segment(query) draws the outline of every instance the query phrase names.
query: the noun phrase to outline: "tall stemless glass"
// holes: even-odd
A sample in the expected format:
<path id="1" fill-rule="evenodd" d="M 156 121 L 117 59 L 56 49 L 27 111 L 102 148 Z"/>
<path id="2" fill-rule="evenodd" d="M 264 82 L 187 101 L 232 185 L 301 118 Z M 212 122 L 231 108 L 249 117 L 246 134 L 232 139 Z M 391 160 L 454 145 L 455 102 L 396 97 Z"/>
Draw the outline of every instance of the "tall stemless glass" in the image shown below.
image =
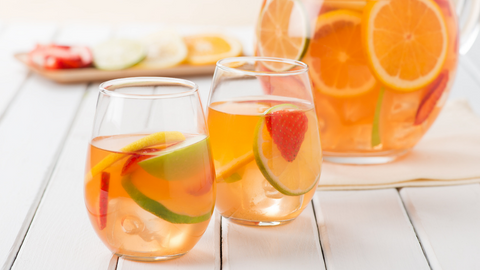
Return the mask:
<path id="1" fill-rule="evenodd" d="M 307 65 L 297 61 L 274 58 L 240 57 L 221 60 L 217 64 L 208 103 L 208 115 L 207 122 L 211 137 L 212 151 L 216 169 L 217 197 L 217 209 L 221 215 L 237 223 L 248 225 L 267 226 L 277 225 L 294 220 L 308 204 L 314 194 L 321 170 L 322 155 L 317 123 L 311 91 Z M 267 65 L 289 70 L 281 72 L 264 71 Z"/>
<path id="2" fill-rule="evenodd" d="M 147 77 L 112 80 L 101 84 L 94 123 L 93 133 L 87 157 L 85 185 L 85 201 L 91 223 L 97 234 L 108 248 L 114 253 L 127 259 L 148 261 L 172 259 L 183 255 L 193 248 L 205 231 L 211 217 L 215 202 L 214 169 L 209 144 L 209 138 L 203 112 L 196 85 L 189 81 L 170 78 Z"/>
<path id="3" fill-rule="evenodd" d="M 454 3 L 462 3 L 466 1 L 437 0 L 264 0 L 256 28 L 256 55 L 261 56 L 289 58 L 305 62 L 309 68 L 325 160 L 339 163 L 362 164 L 373 164 L 390 162 L 408 152 L 422 137 L 437 117 L 446 100 L 456 75 L 459 49 L 465 51 L 478 31 L 478 18 L 480 1 L 471 1 L 471 9 L 461 13 L 470 17 L 459 33 Z M 463 42 L 458 41 L 461 32 Z M 279 70 L 273 66 L 269 70 Z"/>

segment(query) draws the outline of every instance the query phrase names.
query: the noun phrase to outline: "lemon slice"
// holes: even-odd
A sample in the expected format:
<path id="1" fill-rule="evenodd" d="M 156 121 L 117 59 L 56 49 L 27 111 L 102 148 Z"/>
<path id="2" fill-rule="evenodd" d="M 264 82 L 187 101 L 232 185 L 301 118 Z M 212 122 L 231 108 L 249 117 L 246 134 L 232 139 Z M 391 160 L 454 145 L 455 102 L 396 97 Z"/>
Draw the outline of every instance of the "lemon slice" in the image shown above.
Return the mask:
<path id="1" fill-rule="evenodd" d="M 307 17 L 301 2 L 294 0 L 273 0 L 266 6 L 261 13 L 258 24 L 257 31 L 258 52 L 260 56 L 286 58 L 288 59 L 299 60 L 303 57 L 307 50 L 309 40 L 308 38 L 309 30 Z M 282 63 L 265 62 L 264 65 L 271 70 L 276 71 L 282 71 L 290 69 L 293 66 Z"/>
<path id="2" fill-rule="evenodd" d="M 146 55 L 146 50 L 144 44 L 139 41 L 128 39 L 111 39 L 99 44 L 94 47 L 92 51 L 93 55 L 93 61 L 96 68 L 104 70 L 119 70 L 128 68 L 138 63 L 144 59 Z"/>
<path id="3" fill-rule="evenodd" d="M 306 193 L 316 186 L 318 180 L 320 175 L 321 163 L 321 156 L 320 143 L 308 126 L 308 119 L 305 112 L 301 110 L 296 106 L 291 104 L 282 104 L 273 107 L 267 110 L 257 124 L 255 131 L 253 150 L 256 163 L 263 175 L 272 186 L 283 194 L 293 196 L 301 195 Z"/>
<path id="4" fill-rule="evenodd" d="M 181 132 L 173 131 L 163 131 L 148 135 L 122 148 L 120 152 L 131 153 L 147 147 L 160 144 L 165 144 L 172 143 L 181 142 L 185 140 L 185 136 Z M 87 179 L 91 179 L 99 173 L 114 163 L 123 158 L 126 157 L 126 154 L 115 153 L 111 153 L 94 166 L 87 175 Z"/>
<path id="5" fill-rule="evenodd" d="M 185 37 L 185 41 L 188 49 L 188 54 L 187 61 L 191 64 L 198 65 L 215 64 L 217 61 L 227 57 L 232 57 L 239 56 L 242 51 L 242 47 L 239 41 L 232 37 L 216 34 L 202 34 L 200 35 L 194 35 Z"/>
<path id="6" fill-rule="evenodd" d="M 187 47 L 182 38 L 178 33 L 168 30 L 163 31 L 147 36 L 143 41 L 147 49 L 147 55 L 145 59 L 135 66 L 136 68 L 151 69 L 159 69 L 166 68 L 178 65 L 185 60 L 188 54 Z"/>

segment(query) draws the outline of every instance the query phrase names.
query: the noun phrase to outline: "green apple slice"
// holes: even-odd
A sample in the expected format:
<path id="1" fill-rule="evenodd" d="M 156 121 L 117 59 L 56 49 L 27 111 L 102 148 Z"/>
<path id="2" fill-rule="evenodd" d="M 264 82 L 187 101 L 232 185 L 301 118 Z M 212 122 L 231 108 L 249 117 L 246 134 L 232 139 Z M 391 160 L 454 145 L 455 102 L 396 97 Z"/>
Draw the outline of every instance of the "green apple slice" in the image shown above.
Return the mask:
<path id="1" fill-rule="evenodd" d="M 139 162 L 138 165 L 151 175 L 168 181 L 172 181 L 181 180 L 192 176 L 192 171 L 196 171 L 204 167 L 209 167 L 208 160 L 209 143 L 206 136 L 194 136 L 196 137 L 191 137 L 181 142 L 162 151 L 158 156 Z"/>
<path id="2" fill-rule="evenodd" d="M 213 212 L 213 208 L 209 212 L 199 216 L 190 216 L 186 215 L 178 214 L 170 210 L 159 202 L 148 197 L 139 190 L 132 182 L 129 175 L 123 177 L 121 183 L 123 187 L 128 194 L 140 207 L 149 212 L 171 223 L 180 224 L 192 224 L 201 222 L 209 220 Z"/>

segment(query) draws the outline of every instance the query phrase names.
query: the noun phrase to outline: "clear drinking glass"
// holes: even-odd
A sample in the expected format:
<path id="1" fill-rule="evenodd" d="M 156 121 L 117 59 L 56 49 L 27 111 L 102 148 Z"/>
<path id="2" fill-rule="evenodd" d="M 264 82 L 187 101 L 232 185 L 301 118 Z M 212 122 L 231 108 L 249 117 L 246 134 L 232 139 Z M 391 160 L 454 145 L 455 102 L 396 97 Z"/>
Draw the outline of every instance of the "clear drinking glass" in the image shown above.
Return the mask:
<path id="1" fill-rule="evenodd" d="M 211 139 L 212 150 L 217 176 L 217 209 L 223 217 L 240 224 L 264 226 L 278 225 L 292 220 L 297 217 L 308 204 L 314 194 L 321 170 L 322 157 L 317 118 L 315 112 L 307 66 L 302 62 L 284 59 L 251 57 L 226 58 L 218 62 L 216 68 L 208 103 L 208 116 L 207 121 Z M 270 65 L 286 71 L 266 71 Z"/>
<path id="2" fill-rule="evenodd" d="M 101 84 L 99 93 L 92 137 L 87 158 L 85 184 L 85 201 L 91 223 L 97 234 L 108 248 L 114 253 L 127 259 L 148 261 L 172 259 L 183 255 L 193 248 L 205 231 L 211 217 L 215 201 L 214 169 L 209 144 L 209 138 L 203 112 L 196 85 L 189 81 L 179 79 L 152 77 L 114 79 Z"/>

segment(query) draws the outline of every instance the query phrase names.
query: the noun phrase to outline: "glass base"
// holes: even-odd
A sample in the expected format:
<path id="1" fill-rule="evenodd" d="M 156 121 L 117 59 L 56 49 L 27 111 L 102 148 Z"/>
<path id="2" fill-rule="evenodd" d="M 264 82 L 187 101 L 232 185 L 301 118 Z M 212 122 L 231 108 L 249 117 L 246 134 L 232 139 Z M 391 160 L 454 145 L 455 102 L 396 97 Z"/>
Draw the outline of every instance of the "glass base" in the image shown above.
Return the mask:
<path id="1" fill-rule="evenodd" d="M 285 220 L 277 221 L 252 221 L 223 216 L 225 218 L 232 222 L 237 224 L 250 226 L 267 227 L 283 225 L 288 223 L 294 220 L 294 219 Z"/>
<path id="2" fill-rule="evenodd" d="M 328 162 L 341 164 L 360 165 L 366 165 L 383 164 L 387 163 L 392 162 L 408 153 L 410 149 L 404 149 L 402 150 L 394 150 L 381 152 L 367 153 L 340 153 L 324 151 L 323 154 L 323 159 Z"/>
<path id="3" fill-rule="evenodd" d="M 161 261 L 170 260 L 178 258 L 186 254 L 186 253 L 171 255 L 162 256 L 150 257 L 134 256 L 121 254 L 115 253 L 118 257 L 122 257 L 124 259 L 134 261 L 142 261 L 146 262 Z"/>

